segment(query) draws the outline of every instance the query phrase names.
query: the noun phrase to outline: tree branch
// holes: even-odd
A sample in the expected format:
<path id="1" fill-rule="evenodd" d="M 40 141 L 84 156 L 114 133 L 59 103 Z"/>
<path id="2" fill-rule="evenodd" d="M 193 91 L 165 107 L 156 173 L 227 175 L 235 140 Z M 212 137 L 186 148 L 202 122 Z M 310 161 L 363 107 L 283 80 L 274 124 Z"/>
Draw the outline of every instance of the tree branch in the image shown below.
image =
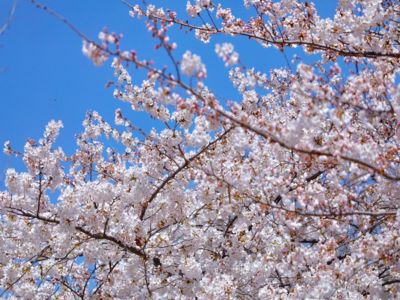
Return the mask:
<path id="1" fill-rule="evenodd" d="M 156 189 L 149 198 L 149 199 L 144 202 L 142 206 L 142 209 L 140 215 L 140 220 L 143 220 L 147 209 L 149 205 L 157 196 L 163 188 L 183 170 L 187 167 L 188 167 L 190 163 L 197 159 L 200 156 L 207 151 L 215 144 L 227 135 L 232 129 L 233 128 L 230 128 L 220 135 L 220 136 L 203 148 L 197 153 L 190 158 L 188 159 L 185 158 L 185 163 L 183 164 L 173 172 L 169 175 L 163 181 Z"/>
<path id="2" fill-rule="evenodd" d="M 98 240 L 106 240 L 113 243 L 121 248 L 142 258 L 146 260 L 147 258 L 146 254 L 141 250 L 135 247 L 129 245 L 121 241 L 114 237 L 107 234 L 101 233 L 93 233 L 81 226 L 74 226 L 74 229 L 86 235 L 91 238 Z M 38 216 L 29 212 L 19 209 L 11 207 L 7 207 L 10 211 L 10 213 L 20 216 L 39 220 L 48 223 L 57 224 L 57 225 L 61 224 L 60 220 L 47 218 L 40 215 Z"/>

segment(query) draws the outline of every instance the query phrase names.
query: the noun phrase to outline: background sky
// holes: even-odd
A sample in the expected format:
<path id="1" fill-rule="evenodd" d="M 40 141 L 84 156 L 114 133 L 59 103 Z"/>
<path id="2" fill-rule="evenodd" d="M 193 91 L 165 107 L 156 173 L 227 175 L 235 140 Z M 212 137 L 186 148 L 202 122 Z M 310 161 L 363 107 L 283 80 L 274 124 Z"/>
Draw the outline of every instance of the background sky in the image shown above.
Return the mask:
<path id="1" fill-rule="evenodd" d="M 113 88 L 105 88 L 106 83 L 113 79 L 113 70 L 110 66 L 111 60 L 102 67 L 96 67 L 81 52 L 82 40 L 60 21 L 33 6 L 28 0 L 19 0 L 10 28 L 0 38 L 0 143 L 10 140 L 14 149 L 23 150 L 23 145 L 28 138 L 39 139 L 42 135 L 45 126 L 51 119 L 62 120 L 65 125 L 58 142 L 69 156 L 73 152 L 75 145 L 74 136 L 82 130 L 81 124 L 88 110 L 97 110 L 108 122 L 113 123 L 115 109 L 120 107 L 126 116 L 130 117 L 136 125 L 148 130 L 157 125 L 144 114 L 131 112 L 129 105 L 112 98 Z M 134 49 L 138 52 L 139 58 L 153 59 L 161 66 L 169 63 L 163 52 L 154 50 L 154 42 L 145 28 L 144 22 L 131 18 L 128 13 L 129 9 L 120 0 L 53 0 L 39 2 L 47 5 L 64 16 L 90 38 L 97 39 L 98 32 L 105 26 L 116 33 L 123 33 L 122 48 L 126 50 Z M 227 77 L 228 71 L 214 53 L 215 43 L 232 42 L 239 53 L 242 62 L 248 66 L 256 66 L 257 70 L 267 72 L 271 68 L 287 65 L 281 53 L 271 48 L 266 50 L 255 42 L 242 38 L 217 37 L 212 39 L 211 43 L 206 45 L 195 39 L 193 33 L 187 34 L 175 29 L 171 37 L 178 45 L 176 52 L 178 59 L 187 50 L 200 55 L 206 64 L 208 72 L 207 85 L 218 95 L 237 100 L 237 96 Z M 0 154 L 0 187 L 3 187 L 5 169 L 12 167 L 22 170 L 20 159 Z M 234 14 L 246 20 L 250 14 L 242 6 L 242 0 L 227 0 L 218 2 L 232 7 Z M 322 16 L 332 16 L 337 3 L 333 0 L 315 0 Z M 183 16 L 186 0 L 159 1 L 153 1 L 164 6 L 169 5 L 178 10 L 178 17 Z M 3 23 L 12 4 L 12 0 L 0 0 L 0 24 Z M 130 70 L 136 84 L 140 84 L 141 76 Z"/>

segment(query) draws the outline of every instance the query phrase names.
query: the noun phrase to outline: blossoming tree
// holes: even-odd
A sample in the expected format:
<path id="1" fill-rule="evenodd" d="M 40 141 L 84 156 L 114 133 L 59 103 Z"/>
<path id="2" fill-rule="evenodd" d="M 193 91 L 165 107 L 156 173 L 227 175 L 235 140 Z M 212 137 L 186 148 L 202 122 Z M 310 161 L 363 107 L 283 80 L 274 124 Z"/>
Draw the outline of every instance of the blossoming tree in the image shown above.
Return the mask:
<path id="1" fill-rule="evenodd" d="M 115 111 L 115 125 L 111 125 L 95 112 L 87 113 L 83 133 L 78 136 L 76 152 L 69 156 L 53 145 L 63 123 L 50 121 L 40 141 L 28 140 L 22 154 L 6 143 L 4 152 L 23 157 L 27 172 L 7 171 L 6 190 L 0 194 L 0 292 L 2 296 L 44 299 L 111 299 L 305 299 L 375 299 L 400 297 L 400 130 L 400 84 L 400 3 L 395 0 L 339 0 L 333 18 L 321 18 L 313 2 L 293 0 L 245 0 L 242 6 L 254 15 L 245 19 L 234 16 L 229 8 L 209 0 L 187 1 L 186 16 L 145 2 L 138 5 L 125 1 L 131 16 L 145 22 L 158 47 L 171 59 L 170 69 L 161 69 L 135 52 L 123 49 L 121 36 L 103 30 L 99 35 L 99 42 L 90 39 L 57 13 L 33 0 L 33 4 L 63 21 L 83 39 L 83 53 L 97 65 L 111 62 L 117 78 L 114 96 L 163 123 L 165 128 L 146 133 L 125 117 L 121 110 Z M 225 62 L 230 80 L 241 96 L 228 102 L 221 99 L 207 86 L 207 72 L 213 72 L 192 49 L 177 57 L 170 28 L 180 28 L 207 44 L 214 36 L 247 37 L 249 42 L 281 51 L 296 47 L 300 56 L 313 55 L 319 59 L 311 64 L 295 58 L 295 68 L 264 70 L 243 64 L 232 44 L 222 43 L 215 47 L 216 54 Z M 146 80 L 134 82 L 130 74 L 137 70 L 146 72 Z"/>

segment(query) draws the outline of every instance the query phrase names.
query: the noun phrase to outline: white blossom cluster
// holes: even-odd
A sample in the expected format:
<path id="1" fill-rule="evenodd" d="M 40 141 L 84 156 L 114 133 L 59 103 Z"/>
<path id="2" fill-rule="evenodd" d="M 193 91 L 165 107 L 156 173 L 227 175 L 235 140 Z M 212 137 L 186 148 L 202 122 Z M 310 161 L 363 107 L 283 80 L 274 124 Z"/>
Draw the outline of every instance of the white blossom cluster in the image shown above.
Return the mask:
<path id="1" fill-rule="evenodd" d="M 181 63 L 181 70 L 183 74 L 190 77 L 190 76 L 194 76 L 200 78 L 205 78 L 207 74 L 206 68 L 204 64 L 203 64 L 199 55 L 193 54 L 189 51 L 186 51 L 183 55 Z"/>
<path id="2" fill-rule="evenodd" d="M 94 45 L 96 44 L 90 42 L 84 41 L 82 47 L 82 51 L 84 55 L 91 59 L 96 66 L 101 66 L 108 60 L 109 56 L 106 52 L 97 45 Z"/>
<path id="3" fill-rule="evenodd" d="M 221 44 L 216 44 L 215 49 L 215 51 L 220 58 L 225 62 L 225 66 L 230 66 L 238 64 L 239 60 L 239 55 L 235 50 L 234 52 L 234 48 L 233 44 L 229 43 L 225 43 Z"/>

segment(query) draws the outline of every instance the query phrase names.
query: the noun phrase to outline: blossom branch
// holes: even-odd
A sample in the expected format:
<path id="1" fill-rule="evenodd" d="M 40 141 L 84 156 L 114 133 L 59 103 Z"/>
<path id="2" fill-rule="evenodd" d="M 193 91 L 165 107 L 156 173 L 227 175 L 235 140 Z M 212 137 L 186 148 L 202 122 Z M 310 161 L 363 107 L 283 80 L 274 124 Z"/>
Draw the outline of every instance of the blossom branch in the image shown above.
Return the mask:
<path id="1" fill-rule="evenodd" d="M 101 233 L 94 233 L 86 229 L 82 226 L 74 226 L 75 230 L 82 233 L 91 238 L 98 240 L 105 240 L 111 242 L 119 247 L 144 259 L 147 258 L 146 254 L 141 250 L 135 247 L 131 246 L 116 238 L 107 234 Z M 38 216 L 26 211 L 17 208 L 11 207 L 7 207 L 12 214 L 31 219 L 36 219 L 43 222 L 53 224 L 60 225 L 61 223 L 60 221 L 54 218 L 50 218 L 39 215 Z"/>
<path id="2" fill-rule="evenodd" d="M 342 159 L 346 161 L 351 162 L 371 170 L 385 178 L 389 180 L 396 181 L 400 181 L 400 176 L 393 175 L 389 174 L 384 170 L 362 160 L 345 155 L 336 155 L 332 153 L 324 151 L 303 149 L 292 146 L 280 139 L 272 133 L 254 127 L 245 122 L 234 117 L 230 114 L 220 109 L 217 109 L 217 112 L 221 115 L 235 123 L 249 130 L 266 139 L 278 144 L 282 147 L 288 150 L 297 152 L 299 153 L 320 156 L 334 157 Z"/>
<path id="3" fill-rule="evenodd" d="M 315 50 L 332 52 L 344 57 L 365 58 L 375 59 L 380 58 L 389 58 L 400 59 L 400 53 L 388 52 L 365 51 L 345 50 L 333 46 L 321 44 L 312 41 L 294 40 L 285 40 L 282 35 L 279 39 L 273 38 L 269 38 L 255 34 L 250 32 L 233 30 L 226 31 L 223 27 L 221 28 L 213 27 L 213 28 L 197 26 L 186 21 L 183 21 L 176 18 L 172 19 L 152 14 L 148 14 L 142 9 L 141 13 L 151 19 L 161 20 L 160 21 L 174 24 L 193 30 L 198 30 L 206 33 L 210 35 L 220 34 L 234 36 L 243 36 L 277 46 L 280 48 L 298 46 L 306 46 L 310 52 Z M 126 1 L 121 0 L 132 9 L 135 8 Z"/>
<path id="4" fill-rule="evenodd" d="M 164 179 L 163 181 L 156 189 L 151 195 L 148 200 L 145 201 L 142 205 L 142 207 L 141 212 L 139 216 L 140 220 L 143 220 L 147 209 L 148 207 L 157 196 L 168 183 L 176 177 L 179 173 L 190 165 L 190 163 L 194 161 L 207 151 L 213 146 L 227 135 L 232 129 L 233 128 L 229 128 L 220 135 L 206 146 L 201 149 L 201 150 L 191 157 L 187 159 L 185 159 L 185 163 L 184 163 L 173 172 Z"/>

